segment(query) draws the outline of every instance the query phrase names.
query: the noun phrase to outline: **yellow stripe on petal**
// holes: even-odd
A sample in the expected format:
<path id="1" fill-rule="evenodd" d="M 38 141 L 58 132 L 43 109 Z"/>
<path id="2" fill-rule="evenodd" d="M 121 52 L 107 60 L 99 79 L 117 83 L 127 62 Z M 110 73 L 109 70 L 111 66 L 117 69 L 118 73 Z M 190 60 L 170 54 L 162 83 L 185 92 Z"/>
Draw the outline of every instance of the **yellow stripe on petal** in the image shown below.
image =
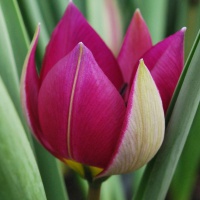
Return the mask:
<path id="1" fill-rule="evenodd" d="M 67 159 L 63 159 L 64 162 L 72 169 L 83 177 L 85 177 L 85 173 L 84 169 L 85 165 L 82 164 L 73 160 Z M 87 166 L 87 170 L 88 168 L 91 174 L 93 178 L 94 177 L 101 173 L 103 170 L 103 168 L 100 168 L 92 166 Z"/>
<path id="2" fill-rule="evenodd" d="M 73 106 L 74 97 L 75 93 L 76 86 L 78 78 L 79 70 L 80 70 L 81 60 L 83 52 L 83 43 L 80 42 L 79 45 L 79 55 L 77 64 L 76 71 L 73 84 L 71 93 L 69 109 L 68 119 L 67 132 L 67 148 L 69 157 L 72 158 L 70 141 L 71 133 L 71 118 Z"/>

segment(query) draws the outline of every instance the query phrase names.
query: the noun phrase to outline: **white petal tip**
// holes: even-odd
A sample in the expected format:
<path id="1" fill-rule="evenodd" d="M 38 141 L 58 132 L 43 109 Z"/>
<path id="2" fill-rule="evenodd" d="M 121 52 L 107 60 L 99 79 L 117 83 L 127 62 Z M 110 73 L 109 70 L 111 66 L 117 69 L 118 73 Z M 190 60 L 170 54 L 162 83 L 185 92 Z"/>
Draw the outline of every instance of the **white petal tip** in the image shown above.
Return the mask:
<path id="1" fill-rule="evenodd" d="M 184 27 L 180 29 L 182 30 L 180 31 L 185 32 L 187 28 L 185 27 Z"/>

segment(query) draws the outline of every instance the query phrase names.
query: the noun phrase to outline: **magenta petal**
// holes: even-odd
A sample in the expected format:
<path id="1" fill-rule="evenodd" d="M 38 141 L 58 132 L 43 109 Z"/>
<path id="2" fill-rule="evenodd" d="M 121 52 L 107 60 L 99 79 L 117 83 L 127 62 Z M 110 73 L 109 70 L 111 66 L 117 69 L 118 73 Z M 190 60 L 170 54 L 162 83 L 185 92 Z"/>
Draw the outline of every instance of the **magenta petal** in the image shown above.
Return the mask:
<path id="1" fill-rule="evenodd" d="M 30 49 L 25 61 L 21 79 L 21 100 L 25 115 L 32 130 L 36 135 L 36 136 L 40 141 L 40 137 L 38 129 L 39 129 L 38 117 L 37 108 L 37 99 L 39 88 L 39 79 L 36 71 L 35 60 L 34 62 L 35 52 L 38 40 L 40 29 L 40 27 L 38 27 L 35 34 L 33 41 L 30 47 Z"/>
<path id="2" fill-rule="evenodd" d="M 73 51 L 61 60 L 51 69 L 42 83 L 39 95 L 39 117 L 42 129 L 45 137 L 56 151 L 59 151 L 62 156 L 67 159 L 71 159 L 84 164 L 99 167 L 105 167 L 109 161 L 118 139 L 126 109 L 122 98 L 116 89 L 99 67 L 91 53 L 81 42 L 75 47 Z"/>
<path id="3" fill-rule="evenodd" d="M 44 139 L 42 135 L 38 118 L 37 103 L 38 94 L 39 88 L 39 80 L 36 69 L 35 60 L 35 52 L 38 40 L 40 29 L 39 25 L 34 36 L 34 38 L 31 44 L 30 49 L 27 56 L 25 61 L 21 79 L 21 98 L 23 110 L 26 118 L 31 129 L 33 133 L 36 137 L 45 147 L 51 151 L 49 146 Z"/>
<path id="4" fill-rule="evenodd" d="M 147 26 L 144 20 L 141 15 L 140 11 L 138 10 L 137 9 L 133 16 L 132 20 L 127 31 L 123 44 L 118 57 L 118 61 L 124 78 L 125 82 L 129 83 L 134 76 L 136 72 L 139 60 L 144 53 L 152 47 L 152 43 L 150 34 Z"/>
<path id="5" fill-rule="evenodd" d="M 184 46 L 183 48 L 184 41 L 183 43 L 184 39 L 185 28 L 182 29 L 171 36 L 162 41 L 150 49 L 143 57 L 144 61 L 148 67 L 151 72 L 153 78 L 158 88 L 163 102 L 163 106 L 165 111 L 166 112 L 177 83 L 183 68 L 184 62 Z"/>
<path id="6" fill-rule="evenodd" d="M 83 42 L 90 50 L 93 54 L 96 61 L 103 71 L 111 81 L 116 87 L 118 90 L 122 86 L 123 82 L 122 75 L 120 69 L 116 60 L 111 52 L 102 40 L 87 22 L 84 17 L 71 1 L 70 2 L 64 15 L 60 22 L 55 29 L 51 37 L 51 39 L 47 47 L 43 63 L 43 69 L 42 67 L 41 77 L 42 81 L 48 72 L 58 61 L 69 53 L 79 42 Z"/>

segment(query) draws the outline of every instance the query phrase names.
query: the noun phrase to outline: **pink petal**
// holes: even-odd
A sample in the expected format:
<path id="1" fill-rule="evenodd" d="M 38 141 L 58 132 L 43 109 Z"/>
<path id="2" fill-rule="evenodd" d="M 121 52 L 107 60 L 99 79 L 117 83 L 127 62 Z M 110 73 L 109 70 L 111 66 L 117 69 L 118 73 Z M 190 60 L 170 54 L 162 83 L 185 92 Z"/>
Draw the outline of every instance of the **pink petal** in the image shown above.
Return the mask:
<path id="1" fill-rule="evenodd" d="M 118 90 L 122 86 L 123 82 L 122 75 L 118 64 L 113 55 L 102 40 L 87 22 L 84 17 L 71 1 L 70 2 L 64 15 L 55 29 L 51 37 L 51 39 L 47 47 L 46 52 L 44 59 L 43 64 L 41 75 L 41 81 L 43 81 L 45 76 L 48 72 L 58 61 L 69 53 L 79 42 L 83 42 L 92 52 L 96 61 L 103 71 L 111 81 L 116 87 Z"/>
<path id="2" fill-rule="evenodd" d="M 39 81 L 38 76 L 36 71 L 36 67 L 34 59 L 35 53 L 36 48 L 38 40 L 40 29 L 40 27 L 38 26 L 32 42 L 27 56 L 24 65 L 21 80 L 21 99 L 24 112 L 31 128 L 38 138 L 40 138 L 40 135 L 38 135 L 38 128 L 39 126 L 37 114 L 37 99 L 39 87 Z"/>
<path id="3" fill-rule="evenodd" d="M 133 16 L 132 20 L 127 31 L 121 50 L 118 57 L 118 62 L 120 66 L 125 82 L 128 83 L 130 82 L 132 77 L 134 77 L 137 69 L 138 63 L 139 60 L 144 53 L 152 47 L 152 43 L 150 34 L 147 26 L 144 20 L 141 15 L 140 11 L 137 9 Z"/>
<path id="4" fill-rule="evenodd" d="M 61 156 L 67 159 L 75 160 L 77 162 L 92 166 L 101 167 L 105 167 L 108 162 L 115 148 L 116 142 L 122 126 L 125 109 L 124 101 L 116 89 L 98 66 L 90 51 L 81 43 L 75 47 L 73 51 L 61 60 L 51 69 L 42 83 L 39 95 L 39 117 L 42 129 L 45 137 L 56 151 L 59 151 Z"/>
<path id="5" fill-rule="evenodd" d="M 162 41 L 150 49 L 143 57 L 144 60 L 149 69 L 158 88 L 162 99 L 165 112 L 166 112 L 177 83 L 183 68 L 184 62 L 184 46 L 183 48 L 184 41 L 183 43 L 184 39 L 185 28 L 181 29 L 181 30 Z"/>
<path id="6" fill-rule="evenodd" d="M 42 135 L 38 118 L 37 103 L 38 94 L 39 88 L 39 80 L 36 69 L 35 60 L 35 52 L 38 40 L 40 29 L 39 25 L 36 31 L 32 42 L 28 53 L 24 64 L 21 80 L 21 100 L 24 113 L 30 127 L 33 133 L 36 137 L 45 147 L 51 151 L 51 149 L 44 139 Z"/>

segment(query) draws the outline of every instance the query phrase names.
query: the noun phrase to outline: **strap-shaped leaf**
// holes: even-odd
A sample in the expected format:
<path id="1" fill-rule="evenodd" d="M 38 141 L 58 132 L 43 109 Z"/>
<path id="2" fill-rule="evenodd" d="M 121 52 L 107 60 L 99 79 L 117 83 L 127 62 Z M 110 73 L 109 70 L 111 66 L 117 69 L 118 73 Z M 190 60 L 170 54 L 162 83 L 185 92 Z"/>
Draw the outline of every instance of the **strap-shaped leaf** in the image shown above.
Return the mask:
<path id="1" fill-rule="evenodd" d="M 144 1 L 136 0 L 137 4 L 137 5 L 141 10 L 141 12 L 149 28 L 152 37 L 153 43 L 157 43 L 157 42 L 162 40 L 164 36 L 164 32 L 166 23 L 166 19 L 167 3 L 168 2 L 167 0 L 163 0 L 157 1 L 158 0 Z M 155 25 L 156 22 L 156 27 Z"/>
<path id="2" fill-rule="evenodd" d="M 39 200 L 44 200 L 46 199 L 41 179 L 32 150 L 28 141 L 25 133 L 15 109 L 13 104 L 9 96 L 1 79 L 0 80 L 0 92 L 1 96 L 0 105 L 0 158 L 1 162 L 0 167 L 0 199 L 9 200 L 16 199 Z"/>
<path id="3" fill-rule="evenodd" d="M 27 36 L 19 10 L 16 0 L 12 0 L 10 1 L 0 1 L 0 27 L 1 31 L 0 42 L 0 56 L 1 60 L 0 65 L 0 75 L 13 102 L 16 110 L 21 120 L 23 126 L 27 134 L 28 138 L 32 146 L 32 139 L 29 132 L 22 113 L 20 100 L 19 87 L 19 77 L 20 77 L 23 64 L 28 45 L 28 41 Z"/>
<path id="4" fill-rule="evenodd" d="M 0 42 L 0 56 L 1 60 L 0 65 L 0 73 L 2 80 L 4 83 L 6 87 L 11 98 L 11 99 L 15 99 L 15 101 L 14 103 L 16 108 L 18 112 L 20 112 L 20 108 L 19 93 L 19 78 L 17 73 L 15 60 L 11 43 L 9 36 L 9 33 L 6 25 L 5 18 L 3 14 L 1 6 L 0 7 L 0 27 L 1 31 Z"/>
<path id="5" fill-rule="evenodd" d="M 20 75 L 22 67 L 28 47 L 28 41 L 25 27 L 22 20 L 20 10 L 18 6 L 17 0 L 11 0 L 7 1 L 0 1 L 0 27 L 1 31 L 0 42 L 0 56 L 1 60 L 0 67 L 0 74 L 5 85 L 19 115 L 20 111 L 21 113 L 21 108 L 19 96 L 19 80 L 18 75 Z M 41 174 L 45 186 L 45 190 L 48 199 L 55 199 L 63 200 L 67 198 L 65 192 L 64 185 L 59 171 L 57 162 L 55 158 L 50 155 L 40 146 L 35 142 L 35 146 L 36 155 Z M 19 6 L 25 8 L 24 5 L 25 1 L 20 1 Z M 35 19 L 35 26 L 33 23 L 34 29 L 38 22 L 38 18 Z M 29 8 L 32 8 L 31 12 L 34 12 L 34 6 L 29 5 Z M 0 100 L 4 95 L 0 93 Z M 26 22 L 30 23 L 27 18 L 25 18 Z M 32 15 L 28 15 L 34 17 L 37 15 Z M 33 4 L 37 4 L 36 0 Z M 0 192 L 4 190 L 0 188 Z M 9 125 L 14 127 L 14 124 Z M 26 199 L 25 198 L 18 198 L 20 199 Z M 44 22 L 43 24 L 43 30 L 44 28 Z M 17 189 L 15 192 L 18 193 Z M 3 198 L 0 197 L 0 199 L 5 199 Z M 10 200 L 11 198 L 7 198 Z M 0 125 L 1 127 L 1 120 Z M 1 112 L 0 115 L 1 118 Z M 0 145 L 1 148 L 1 142 Z M 15 165 L 12 166 L 15 167 Z"/>
<path id="6" fill-rule="evenodd" d="M 9 36 L 11 46 L 13 50 L 13 55 L 16 65 L 17 73 L 18 77 L 20 77 L 23 64 L 25 55 L 26 55 L 27 50 L 29 42 L 28 36 L 24 26 L 23 20 L 20 12 L 19 11 L 17 0 L 13 0 L 9 1 L 2 1 L 0 2 L 2 10 L 2 13 L 4 17 L 7 29 L 5 29 L 1 28 L 1 31 L 6 32 L 7 30 L 8 38 Z M 5 46 L 0 47 L 5 49 Z"/>
<path id="7" fill-rule="evenodd" d="M 175 102 L 173 110 L 168 113 L 172 116 L 168 117 L 169 121 L 167 125 L 166 134 L 163 145 L 157 155 L 150 163 L 147 167 L 135 199 L 144 200 L 149 199 L 160 200 L 164 199 L 167 192 L 173 175 L 190 130 L 197 111 L 200 99 L 200 78 L 199 80 L 200 70 L 199 66 L 200 64 L 200 59 L 199 55 L 200 51 L 200 32 L 199 32 L 190 55 L 186 63 L 185 69 L 182 75 L 179 87 L 180 87 L 180 91 Z"/>
<path id="8" fill-rule="evenodd" d="M 200 157 L 200 147 L 199 149 L 200 133 L 200 105 L 199 105 L 188 137 L 180 159 L 171 185 L 170 186 L 170 193 L 173 197 L 173 199 L 177 199 L 186 200 L 190 199 L 194 189 L 196 182 L 198 178 L 199 163 Z"/>

